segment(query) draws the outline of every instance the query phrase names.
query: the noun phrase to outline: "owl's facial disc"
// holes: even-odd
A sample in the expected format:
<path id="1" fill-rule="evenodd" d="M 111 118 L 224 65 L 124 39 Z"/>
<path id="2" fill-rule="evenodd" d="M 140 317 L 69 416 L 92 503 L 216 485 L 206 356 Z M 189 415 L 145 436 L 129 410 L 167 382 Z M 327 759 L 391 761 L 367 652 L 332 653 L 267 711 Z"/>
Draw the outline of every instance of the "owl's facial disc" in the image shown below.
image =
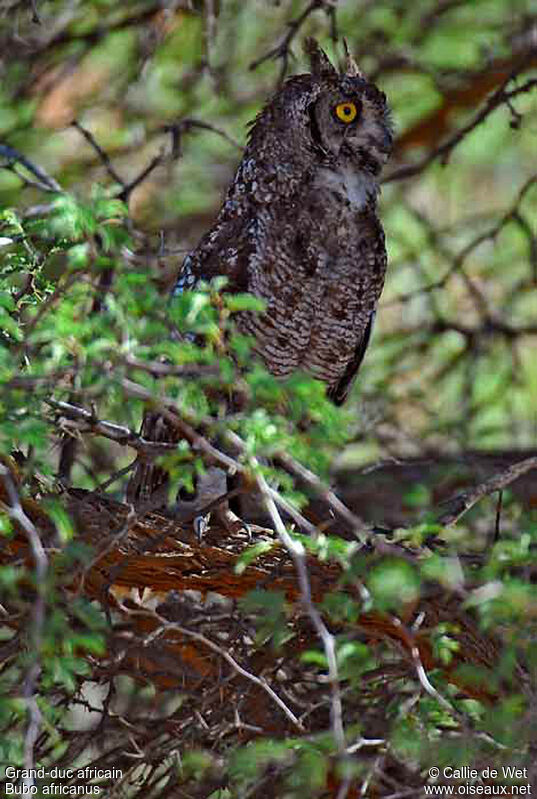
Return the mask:
<path id="1" fill-rule="evenodd" d="M 377 88 L 363 79 L 350 80 L 347 76 L 340 86 L 321 93 L 310 108 L 310 130 L 315 145 L 325 161 L 327 156 L 334 166 L 339 166 L 356 171 L 365 172 L 375 176 L 379 174 L 391 151 L 392 145 L 392 134 L 385 97 Z"/>

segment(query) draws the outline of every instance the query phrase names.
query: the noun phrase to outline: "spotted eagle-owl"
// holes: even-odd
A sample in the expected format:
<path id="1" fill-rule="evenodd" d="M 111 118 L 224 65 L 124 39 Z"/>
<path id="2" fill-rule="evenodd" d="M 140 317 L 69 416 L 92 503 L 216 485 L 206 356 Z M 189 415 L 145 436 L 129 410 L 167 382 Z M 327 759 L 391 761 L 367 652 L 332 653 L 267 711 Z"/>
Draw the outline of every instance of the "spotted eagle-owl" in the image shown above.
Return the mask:
<path id="1" fill-rule="evenodd" d="M 282 377 L 302 368 L 326 383 L 328 396 L 338 405 L 344 401 L 364 355 L 386 270 L 386 254 L 383 230 L 377 214 L 378 178 L 392 148 L 392 131 L 385 95 L 359 72 L 352 59 L 348 58 L 345 71 L 339 74 L 318 46 L 309 42 L 312 73 L 292 77 L 260 113 L 251 128 L 248 145 L 214 226 L 185 260 L 176 290 L 192 289 L 198 281 L 225 274 L 230 292 L 250 292 L 266 301 L 266 311 L 259 316 L 247 311 L 237 317 L 239 330 L 255 337 L 256 349 L 271 372 Z"/>
<path id="2" fill-rule="evenodd" d="M 255 349 L 273 375 L 284 377 L 301 368 L 325 383 L 328 396 L 337 404 L 344 402 L 366 351 L 376 307 L 383 285 L 387 262 L 383 230 L 377 214 L 380 173 L 392 149 L 392 129 L 385 94 L 363 76 L 350 56 L 339 73 L 315 41 L 306 43 L 312 72 L 290 77 L 256 118 L 249 134 L 248 144 L 215 223 L 182 265 L 175 293 L 195 288 L 198 281 L 227 276 L 226 292 L 250 292 L 266 301 L 264 313 L 242 312 L 235 317 L 239 330 L 255 338 Z M 147 424 L 143 433 L 151 433 Z"/>

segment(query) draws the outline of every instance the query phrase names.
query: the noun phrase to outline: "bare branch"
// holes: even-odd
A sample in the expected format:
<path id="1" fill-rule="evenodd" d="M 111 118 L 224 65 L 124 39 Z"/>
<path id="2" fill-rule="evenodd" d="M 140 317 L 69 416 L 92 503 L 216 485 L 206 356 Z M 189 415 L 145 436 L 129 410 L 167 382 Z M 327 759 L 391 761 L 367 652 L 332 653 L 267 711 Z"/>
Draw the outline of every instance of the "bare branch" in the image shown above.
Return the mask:
<path id="1" fill-rule="evenodd" d="M 421 172 L 435 160 L 440 160 L 444 166 L 447 162 L 452 152 L 463 139 L 486 120 L 489 115 L 499 107 L 509 103 L 516 97 L 522 94 L 530 92 L 537 86 L 537 78 L 530 79 L 525 83 L 509 92 L 504 91 L 510 81 L 526 68 L 528 57 L 510 73 L 510 74 L 501 85 L 488 99 L 484 105 L 467 124 L 454 133 L 442 144 L 417 163 L 400 167 L 387 175 L 383 182 L 387 183 L 412 177 Z"/>
<path id="2" fill-rule="evenodd" d="M 506 746 L 498 741 L 488 734 L 483 732 L 474 730 L 471 718 L 460 712 L 434 687 L 429 678 L 421 659 L 418 647 L 414 646 L 412 649 L 412 656 L 417 675 L 420 683 L 425 692 L 434 699 L 456 720 L 465 728 L 470 729 L 475 736 L 485 741 L 500 750 L 507 750 Z"/>
<path id="3" fill-rule="evenodd" d="M 155 613 L 154 615 L 160 620 L 161 626 L 147 637 L 144 642 L 145 647 L 149 646 L 155 639 L 171 631 L 175 631 L 194 640 L 198 641 L 224 659 L 238 674 L 256 685 L 266 692 L 270 697 L 284 713 L 291 722 L 299 731 L 304 732 L 304 728 L 300 721 L 285 703 L 272 688 L 266 680 L 246 670 L 224 649 L 210 640 L 205 635 L 186 628 L 178 624 L 169 622 Z"/>
<path id="4" fill-rule="evenodd" d="M 349 509 L 337 496 L 329 487 L 325 486 L 320 478 L 286 453 L 281 452 L 276 455 L 276 461 L 280 463 L 290 473 L 306 484 L 318 496 L 325 501 L 330 508 L 348 524 L 362 543 L 366 543 L 367 535 L 371 530 L 371 526 L 366 523 L 353 513 Z"/>
<path id="5" fill-rule="evenodd" d="M 166 155 L 163 148 L 159 153 L 153 157 L 144 169 L 130 182 L 124 185 L 123 189 L 118 193 L 117 198 L 126 203 L 127 203 L 131 194 L 137 186 L 141 184 L 152 172 L 166 160 Z"/>
<path id="6" fill-rule="evenodd" d="M 185 377 L 187 378 L 205 376 L 217 376 L 220 372 L 218 365 L 202 364 L 189 364 L 181 365 L 171 364 L 154 361 L 149 362 L 138 359 L 131 355 L 127 355 L 121 361 L 129 366 L 151 374 L 156 377 L 172 376 Z"/>
<path id="7" fill-rule="evenodd" d="M 331 690 L 331 717 L 334 742 L 339 753 L 344 754 L 346 746 L 343 722 L 343 714 L 335 645 L 335 639 L 328 630 L 312 599 L 310 582 L 306 562 L 306 554 L 302 543 L 296 540 L 290 535 L 285 527 L 265 479 L 259 470 L 258 465 L 253 458 L 253 466 L 257 469 L 256 480 L 258 486 L 266 508 L 271 518 L 278 536 L 293 560 L 298 575 L 301 593 L 301 600 L 322 643 L 327 661 L 328 667 L 328 674 Z"/>
<path id="8" fill-rule="evenodd" d="M 476 504 L 484 497 L 502 490 L 524 474 L 531 470 L 537 469 L 537 457 L 531 457 L 514 464 L 502 472 L 498 473 L 469 491 L 460 493 L 447 502 L 449 509 L 443 512 L 438 518 L 438 522 L 446 526 L 453 526 Z"/>
<path id="9" fill-rule="evenodd" d="M 148 441 L 139 434 L 124 426 L 110 422 L 97 419 L 92 412 L 67 402 L 50 399 L 45 399 L 46 403 L 56 410 L 64 417 L 77 423 L 75 429 L 81 432 L 88 432 L 105 437 L 123 446 L 128 446 L 146 455 L 157 455 L 176 450 L 178 445 L 161 442 Z"/>
<path id="10" fill-rule="evenodd" d="M 48 192 L 63 193 L 62 189 L 55 179 L 48 175 L 44 169 L 36 164 L 16 149 L 8 145 L 0 144 L 0 155 L 8 159 L 7 163 L 0 166 L 15 172 L 26 184 Z M 16 168 L 16 164 L 20 164 L 36 177 L 38 181 L 32 181 L 20 173 Z"/>
<path id="11" fill-rule="evenodd" d="M 223 138 L 234 147 L 242 152 L 243 148 L 241 144 L 222 129 L 210 123 L 191 117 L 186 117 L 176 123 L 165 125 L 162 130 L 172 135 L 172 154 L 174 158 L 179 156 L 181 148 L 181 143 L 180 138 L 182 133 L 188 133 L 192 130 L 198 129 L 212 132 Z"/>
<path id="12" fill-rule="evenodd" d="M 80 124 L 76 119 L 70 124 L 78 130 L 96 153 L 103 164 L 110 177 L 125 189 L 126 183 L 115 169 L 111 161 L 110 157 L 102 147 L 98 143 L 91 132 Z"/>
<path id="13" fill-rule="evenodd" d="M 321 9 L 326 10 L 330 17 L 332 34 L 335 35 L 334 9 L 334 3 L 329 0 L 311 0 L 304 10 L 296 19 L 292 20 L 288 24 L 288 29 L 281 42 L 259 58 L 250 63 L 249 70 L 255 70 L 262 64 L 271 59 L 280 58 L 282 62 L 278 81 L 278 85 L 282 83 L 287 73 L 291 51 L 291 46 L 294 39 L 309 16 L 315 11 Z"/>

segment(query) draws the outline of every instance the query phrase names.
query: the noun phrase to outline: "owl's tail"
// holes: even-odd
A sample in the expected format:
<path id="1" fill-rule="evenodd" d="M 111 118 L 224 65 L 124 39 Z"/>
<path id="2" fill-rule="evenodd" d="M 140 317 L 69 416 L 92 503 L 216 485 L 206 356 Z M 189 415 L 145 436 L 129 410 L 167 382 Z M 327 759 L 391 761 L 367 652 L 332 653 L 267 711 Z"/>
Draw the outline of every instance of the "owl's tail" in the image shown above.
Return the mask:
<path id="1" fill-rule="evenodd" d="M 167 471 L 154 463 L 154 458 L 139 454 L 127 487 L 126 497 L 128 502 L 132 503 L 136 508 L 147 510 L 156 510 L 166 507 L 169 482 L 169 475 Z M 140 434 L 147 441 L 173 444 L 178 442 L 180 438 L 178 431 L 160 414 L 156 412 L 146 412 L 143 419 Z"/>

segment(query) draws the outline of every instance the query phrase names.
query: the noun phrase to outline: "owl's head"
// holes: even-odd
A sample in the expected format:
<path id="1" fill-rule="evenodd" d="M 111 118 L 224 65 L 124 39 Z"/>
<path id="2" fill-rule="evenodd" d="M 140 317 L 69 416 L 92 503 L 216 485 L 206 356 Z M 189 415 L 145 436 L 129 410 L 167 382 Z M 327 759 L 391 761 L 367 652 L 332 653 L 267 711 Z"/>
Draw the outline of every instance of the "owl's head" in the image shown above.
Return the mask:
<path id="1" fill-rule="evenodd" d="M 344 69 L 339 73 L 315 40 L 308 38 L 306 46 L 311 65 L 311 75 L 315 90 L 305 110 L 308 116 L 309 132 L 314 147 L 329 161 L 377 176 L 391 153 L 393 141 L 393 128 L 385 94 L 365 78 L 347 51 Z"/>
<path id="2" fill-rule="evenodd" d="M 344 180 L 358 172 L 369 195 L 376 195 L 379 174 L 392 149 L 393 134 L 390 116 L 385 95 L 359 71 L 354 61 L 348 54 L 343 69 L 338 72 L 315 40 L 309 39 L 306 46 L 312 72 L 290 77 L 252 123 L 247 147 L 232 194 L 244 185 L 249 185 L 249 193 L 263 198 L 264 203 L 281 189 L 288 197 L 295 183 L 299 185 L 319 167 L 325 178 L 334 172 L 342 175 Z M 252 180 L 257 188 L 252 190 Z"/>

